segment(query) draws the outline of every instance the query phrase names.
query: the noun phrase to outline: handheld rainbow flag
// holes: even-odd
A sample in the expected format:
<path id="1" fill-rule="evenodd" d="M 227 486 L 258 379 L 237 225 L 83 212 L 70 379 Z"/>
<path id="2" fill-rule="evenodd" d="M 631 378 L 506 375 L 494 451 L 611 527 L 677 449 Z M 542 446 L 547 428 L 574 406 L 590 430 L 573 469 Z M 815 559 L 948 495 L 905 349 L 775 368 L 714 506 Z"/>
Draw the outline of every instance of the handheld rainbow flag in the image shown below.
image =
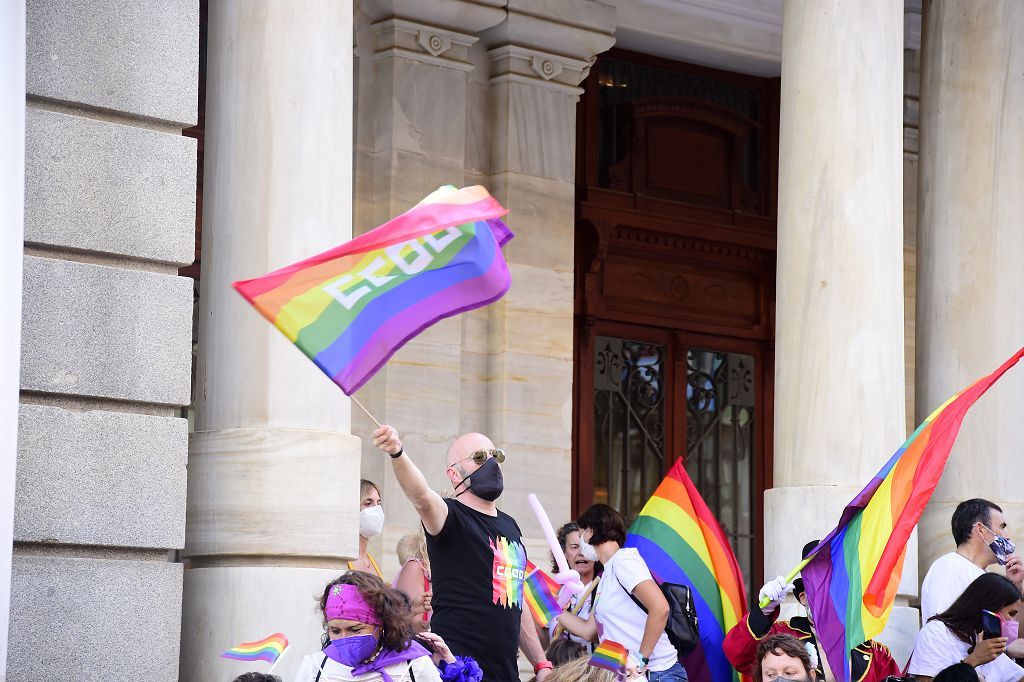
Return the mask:
<path id="1" fill-rule="evenodd" d="M 939 480 L 966 412 L 998 379 L 1024 355 L 1024 347 L 992 373 L 955 395 L 931 414 L 893 455 L 862 491 L 844 509 L 837 527 L 822 540 L 802 571 L 812 613 L 825 654 L 838 679 L 850 680 L 849 650 L 882 632 L 890 614 L 902 574 L 907 542 Z"/>
<path id="2" fill-rule="evenodd" d="M 289 645 L 287 637 L 281 633 L 275 633 L 261 640 L 240 644 L 224 652 L 221 657 L 235 660 L 246 661 L 253 661 L 262 660 L 271 664 L 271 669 L 287 649 Z"/>
<path id="3" fill-rule="evenodd" d="M 232 285 L 348 395 L 356 391 L 409 339 L 443 318 L 489 304 L 502 296 L 510 286 L 510 275 L 500 249 L 513 235 L 499 218 L 508 212 L 481 186 L 458 189 L 449 186 L 440 188 L 407 212 L 365 234 L 328 251 L 254 279 L 236 282 Z"/>
<path id="4" fill-rule="evenodd" d="M 636 548 L 659 583 L 667 581 L 690 587 L 698 617 L 700 643 L 694 650 L 681 658 L 692 682 L 736 682 L 740 677 L 726 659 L 722 649 L 725 634 L 746 615 L 746 597 L 740 569 L 726 537 L 684 469 L 683 460 L 679 458 L 642 510 L 627 534 L 626 546 Z"/>
<path id="5" fill-rule="evenodd" d="M 558 605 L 556 595 L 561 586 L 551 577 L 531 562 L 527 562 L 527 577 L 524 582 L 524 598 L 531 613 L 539 626 L 546 627 L 562 610 Z"/>
<path id="6" fill-rule="evenodd" d="M 624 675 L 628 659 L 628 650 L 622 645 L 610 640 L 603 640 L 595 649 L 589 661 L 589 665 L 606 669 L 616 673 L 621 676 Z"/>

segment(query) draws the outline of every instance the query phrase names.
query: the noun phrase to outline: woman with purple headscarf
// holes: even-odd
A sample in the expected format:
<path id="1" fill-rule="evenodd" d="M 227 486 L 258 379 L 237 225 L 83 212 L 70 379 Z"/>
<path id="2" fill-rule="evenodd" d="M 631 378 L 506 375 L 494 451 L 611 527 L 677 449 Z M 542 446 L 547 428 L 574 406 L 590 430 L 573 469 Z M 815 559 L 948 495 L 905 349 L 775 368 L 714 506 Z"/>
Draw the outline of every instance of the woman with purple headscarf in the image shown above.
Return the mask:
<path id="1" fill-rule="evenodd" d="M 295 678 L 296 682 L 440 682 L 441 676 L 432 661 L 430 652 L 417 642 L 411 640 L 411 612 L 407 601 L 402 594 L 387 586 L 376 576 L 360 572 L 350 572 L 327 585 L 320 599 L 325 629 L 321 652 L 308 655 L 303 659 Z"/>

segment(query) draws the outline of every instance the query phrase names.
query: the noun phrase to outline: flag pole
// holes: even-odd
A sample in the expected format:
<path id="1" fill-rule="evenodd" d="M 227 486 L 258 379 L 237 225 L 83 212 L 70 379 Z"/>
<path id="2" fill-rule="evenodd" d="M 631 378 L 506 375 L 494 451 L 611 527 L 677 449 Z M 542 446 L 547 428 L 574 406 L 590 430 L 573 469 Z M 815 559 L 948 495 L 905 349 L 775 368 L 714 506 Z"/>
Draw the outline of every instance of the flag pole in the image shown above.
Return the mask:
<path id="1" fill-rule="evenodd" d="M 363 412 L 379 429 L 382 425 L 368 410 L 354 395 L 349 395 L 352 402 L 363 411 Z"/>
<path id="2" fill-rule="evenodd" d="M 790 584 L 799 574 L 802 569 L 813 559 L 817 552 L 815 551 L 800 562 L 784 579 L 785 584 Z M 759 601 L 759 607 L 763 608 L 768 605 L 769 600 L 766 596 Z"/>
<path id="3" fill-rule="evenodd" d="M 290 648 L 290 642 L 282 651 L 280 655 L 270 667 L 267 673 L 268 675 L 272 673 L 279 663 L 281 659 L 283 659 L 286 654 Z"/>

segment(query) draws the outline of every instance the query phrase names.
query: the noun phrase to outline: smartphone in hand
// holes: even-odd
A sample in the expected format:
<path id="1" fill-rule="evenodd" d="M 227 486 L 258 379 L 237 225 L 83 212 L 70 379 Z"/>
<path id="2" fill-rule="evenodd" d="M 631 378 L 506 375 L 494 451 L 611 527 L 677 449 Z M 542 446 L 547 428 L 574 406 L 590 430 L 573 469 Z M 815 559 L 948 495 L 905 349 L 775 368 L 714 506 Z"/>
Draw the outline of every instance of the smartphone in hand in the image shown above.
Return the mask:
<path id="1" fill-rule="evenodd" d="M 981 615 L 981 619 L 983 639 L 990 639 L 1002 636 L 1002 618 L 997 614 L 987 610 L 982 610 Z"/>

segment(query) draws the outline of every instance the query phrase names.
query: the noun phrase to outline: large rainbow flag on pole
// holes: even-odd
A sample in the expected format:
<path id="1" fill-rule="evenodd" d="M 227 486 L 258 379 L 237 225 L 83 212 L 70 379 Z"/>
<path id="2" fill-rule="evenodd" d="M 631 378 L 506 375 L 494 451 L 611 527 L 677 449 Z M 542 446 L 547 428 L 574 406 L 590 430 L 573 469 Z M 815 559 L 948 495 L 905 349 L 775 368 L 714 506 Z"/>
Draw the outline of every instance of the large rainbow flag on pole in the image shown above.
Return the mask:
<path id="1" fill-rule="evenodd" d="M 807 592 L 819 639 L 837 679 L 850 680 L 849 650 L 882 632 L 889 617 L 901 577 L 907 542 L 939 480 L 966 412 L 998 379 L 1024 355 L 1023 347 L 996 370 L 949 399 L 924 421 L 844 510 L 837 527 L 824 538 L 801 573 Z"/>
<path id="2" fill-rule="evenodd" d="M 510 275 L 500 249 L 513 235 L 499 218 L 508 212 L 481 186 L 460 189 L 441 187 L 407 212 L 338 247 L 254 279 L 236 282 L 233 286 L 346 393 L 351 395 L 383 365 L 405 342 L 440 319 L 488 304 L 501 297 L 510 286 Z"/>
<path id="3" fill-rule="evenodd" d="M 736 682 L 740 677 L 725 657 L 722 646 L 726 633 L 745 616 L 747 603 L 740 569 L 726 537 L 684 469 L 683 460 L 679 459 L 642 509 L 639 516 L 629 529 L 626 546 L 636 548 L 659 583 L 667 581 L 688 586 L 691 590 L 698 618 L 700 643 L 694 651 L 681 657 L 691 682 Z"/>

